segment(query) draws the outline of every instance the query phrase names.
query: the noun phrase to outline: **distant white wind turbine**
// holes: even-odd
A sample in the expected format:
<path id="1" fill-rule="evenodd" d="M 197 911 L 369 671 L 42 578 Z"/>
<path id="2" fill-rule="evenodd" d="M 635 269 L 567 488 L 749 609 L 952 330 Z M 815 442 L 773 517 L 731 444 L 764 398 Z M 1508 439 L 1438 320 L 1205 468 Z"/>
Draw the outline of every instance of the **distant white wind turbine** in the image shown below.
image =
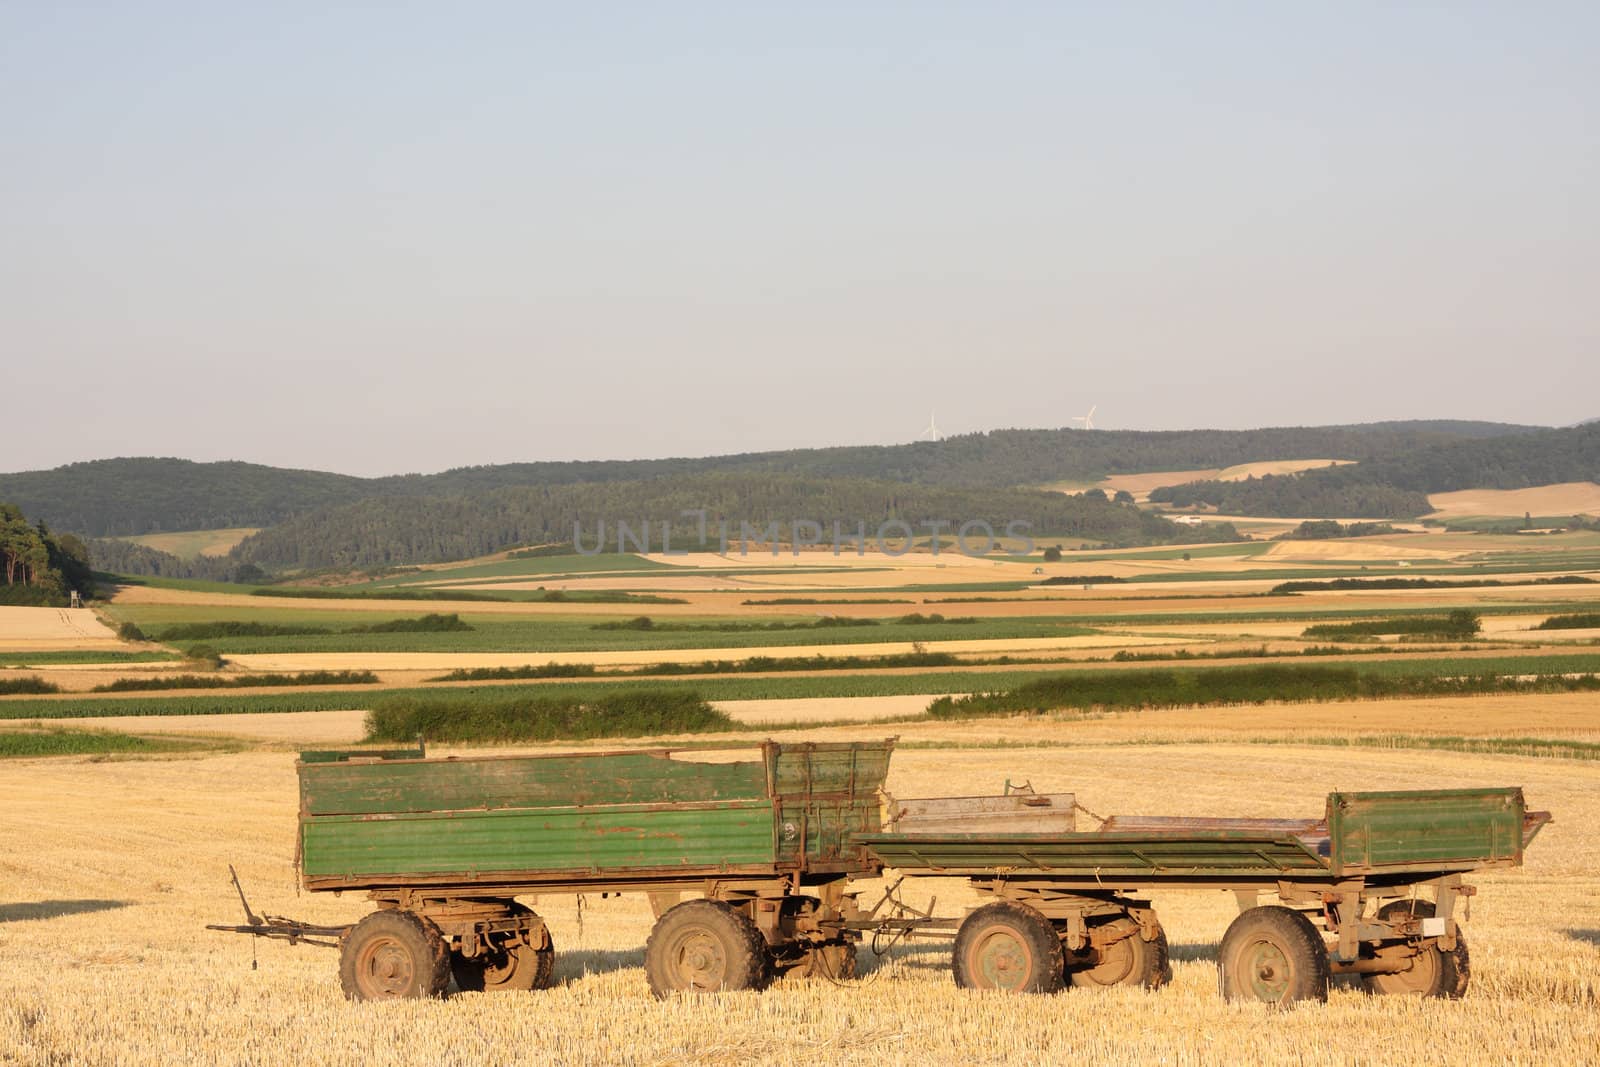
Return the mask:
<path id="1" fill-rule="evenodd" d="M 1087 414 L 1082 416 L 1072 417 L 1069 421 L 1081 424 L 1081 428 L 1085 430 L 1094 430 L 1093 417 L 1097 409 L 1097 404 L 1091 406 Z"/>
<path id="2" fill-rule="evenodd" d="M 918 436 L 918 440 L 925 438 L 935 441 L 940 440 L 933 411 L 930 409 L 930 421 L 927 427 Z"/>

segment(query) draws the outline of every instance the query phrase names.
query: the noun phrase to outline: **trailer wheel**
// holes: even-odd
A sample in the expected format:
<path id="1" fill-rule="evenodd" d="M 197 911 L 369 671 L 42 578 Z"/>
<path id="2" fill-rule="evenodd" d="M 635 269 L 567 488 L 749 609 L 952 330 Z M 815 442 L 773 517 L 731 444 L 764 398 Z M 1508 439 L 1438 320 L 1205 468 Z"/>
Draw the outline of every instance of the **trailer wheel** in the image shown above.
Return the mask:
<path id="1" fill-rule="evenodd" d="M 1126 924 L 1130 928 L 1123 937 L 1093 954 L 1083 966 L 1067 965 L 1067 980 L 1073 987 L 1105 987 L 1117 985 L 1127 985 L 1153 989 L 1160 988 L 1170 980 L 1169 945 L 1164 929 L 1158 925 L 1156 939 L 1146 942 L 1133 919 L 1121 918 L 1108 925 Z"/>
<path id="2" fill-rule="evenodd" d="M 1326 1001 L 1330 977 L 1326 946 L 1319 931 L 1304 914 L 1282 906 L 1261 906 L 1246 910 L 1233 921 L 1222 938 L 1219 954 L 1223 993 L 1229 1000 L 1254 1000 L 1285 1007 L 1302 1000 Z"/>
<path id="3" fill-rule="evenodd" d="M 451 953 L 451 969 L 459 989 L 465 992 L 525 991 L 547 989 L 553 984 L 555 949 L 549 931 L 544 929 L 544 946 L 537 948 L 523 942 L 507 946 L 499 946 L 477 957 L 465 957 Z M 512 915 L 536 915 L 524 905 L 514 903 L 509 910 Z"/>
<path id="4" fill-rule="evenodd" d="M 1061 940 L 1047 919 L 1035 909 L 1010 901 L 997 901 L 976 909 L 965 919 L 958 930 L 953 949 L 953 978 L 960 988 L 995 989 L 1017 992 L 1051 993 L 1060 990 L 1063 984 L 1064 956 Z"/>
<path id="5" fill-rule="evenodd" d="M 657 921 L 646 943 L 645 968 L 651 991 L 659 998 L 674 992 L 736 991 L 761 988 L 766 971 L 767 955 L 764 940 L 752 921 L 723 902 L 698 898 L 672 907 Z"/>
<path id="6" fill-rule="evenodd" d="M 417 914 L 401 910 L 381 910 L 368 915 L 352 928 L 341 945 L 340 978 L 343 992 L 351 1000 L 371 1000 L 439 997 L 445 992 L 450 976 L 448 948 L 435 925 Z"/>
<path id="7" fill-rule="evenodd" d="M 1457 999 L 1465 995 L 1470 979 L 1470 958 L 1465 937 L 1458 930 L 1455 950 L 1444 950 L 1435 941 L 1423 946 L 1407 971 L 1390 974 L 1365 974 L 1361 976 L 1363 987 L 1370 993 L 1381 995 L 1405 995 Z M 1429 918 L 1436 914 L 1433 902 L 1417 901 L 1395 901 L 1379 909 L 1376 917 L 1381 921 L 1390 921 L 1403 917 Z"/>

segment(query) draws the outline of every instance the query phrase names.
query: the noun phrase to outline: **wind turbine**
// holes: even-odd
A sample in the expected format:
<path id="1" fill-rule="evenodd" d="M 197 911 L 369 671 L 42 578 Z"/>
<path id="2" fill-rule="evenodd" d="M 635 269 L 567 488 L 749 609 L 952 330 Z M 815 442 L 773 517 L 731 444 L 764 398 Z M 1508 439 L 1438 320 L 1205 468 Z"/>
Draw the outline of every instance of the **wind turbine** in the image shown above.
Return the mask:
<path id="1" fill-rule="evenodd" d="M 926 429 L 922 433 L 918 435 L 918 441 L 925 437 L 935 442 L 940 439 L 935 420 L 934 412 L 930 409 L 930 421 Z"/>
<path id="2" fill-rule="evenodd" d="M 1097 408 L 1097 404 L 1091 406 L 1087 414 L 1083 416 L 1072 417 L 1070 421 L 1076 423 L 1080 423 L 1083 430 L 1092 430 L 1095 428 L 1092 420 Z"/>

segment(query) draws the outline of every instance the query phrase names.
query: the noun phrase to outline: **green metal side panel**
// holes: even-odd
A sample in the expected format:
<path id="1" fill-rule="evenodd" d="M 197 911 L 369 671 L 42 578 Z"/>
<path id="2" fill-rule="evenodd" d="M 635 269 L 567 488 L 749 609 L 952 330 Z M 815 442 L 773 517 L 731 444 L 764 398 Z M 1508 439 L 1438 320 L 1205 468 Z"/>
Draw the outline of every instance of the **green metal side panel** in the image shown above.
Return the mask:
<path id="1" fill-rule="evenodd" d="M 875 870 L 876 865 L 854 837 L 881 829 L 879 794 L 886 778 L 892 743 L 872 744 L 850 743 L 808 743 L 774 746 L 770 754 L 779 841 L 778 849 L 780 861 L 814 870 L 845 870 L 859 872 Z"/>
<path id="2" fill-rule="evenodd" d="M 303 820 L 301 861 L 305 880 L 346 879 L 364 884 L 381 884 L 386 877 L 405 879 L 444 874 L 460 875 L 460 882 L 497 880 L 490 875 L 512 872 L 514 881 L 553 873 L 612 874 L 714 872 L 738 867 L 771 866 L 774 861 L 772 805 L 766 801 L 742 801 L 705 805 L 648 806 L 416 813 L 393 816 L 321 816 Z"/>
<path id="3" fill-rule="evenodd" d="M 772 764 L 773 790 L 777 795 L 792 796 L 841 793 L 871 796 L 882 786 L 886 777 L 892 744 L 885 742 L 868 744 L 854 743 L 804 743 L 773 746 Z"/>
<path id="4" fill-rule="evenodd" d="M 1351 793 L 1329 794 L 1327 816 L 1333 870 L 1336 876 L 1381 871 L 1470 869 L 1484 866 L 1520 864 L 1522 856 L 1525 803 L 1520 788 Z"/>
<path id="5" fill-rule="evenodd" d="M 761 759 L 732 762 L 701 762 L 671 758 L 663 751 L 625 753 L 304 763 L 300 765 L 301 811 L 311 816 L 625 804 L 759 800 L 767 796 L 766 769 Z"/>
<path id="6" fill-rule="evenodd" d="M 855 838 L 885 865 L 901 870 L 927 869 L 956 874 L 992 874 L 1003 871 L 1117 877 L 1161 874 L 1203 877 L 1249 874 L 1318 873 L 1326 870 L 1326 862 L 1293 835 L 1266 835 L 1224 831 L 1186 833 L 1098 833 L 974 835 L 946 834 L 863 834 Z"/>

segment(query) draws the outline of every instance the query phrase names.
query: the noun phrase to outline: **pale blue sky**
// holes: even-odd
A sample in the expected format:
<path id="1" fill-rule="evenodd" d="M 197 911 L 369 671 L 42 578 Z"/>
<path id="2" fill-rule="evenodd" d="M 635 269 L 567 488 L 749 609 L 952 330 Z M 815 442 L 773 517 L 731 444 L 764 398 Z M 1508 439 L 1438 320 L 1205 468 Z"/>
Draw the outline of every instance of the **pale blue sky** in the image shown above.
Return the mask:
<path id="1" fill-rule="evenodd" d="M 0 322 L 6 397 L 0 471 L 129 453 L 240 459 L 370 474 L 539 458 L 609 458 L 911 440 L 935 407 L 943 431 L 1059 425 L 1096 402 L 1104 428 L 1236 427 L 1439 416 L 1560 424 L 1600 414 L 1600 4 L 446 4 L 0 3 Z"/>

